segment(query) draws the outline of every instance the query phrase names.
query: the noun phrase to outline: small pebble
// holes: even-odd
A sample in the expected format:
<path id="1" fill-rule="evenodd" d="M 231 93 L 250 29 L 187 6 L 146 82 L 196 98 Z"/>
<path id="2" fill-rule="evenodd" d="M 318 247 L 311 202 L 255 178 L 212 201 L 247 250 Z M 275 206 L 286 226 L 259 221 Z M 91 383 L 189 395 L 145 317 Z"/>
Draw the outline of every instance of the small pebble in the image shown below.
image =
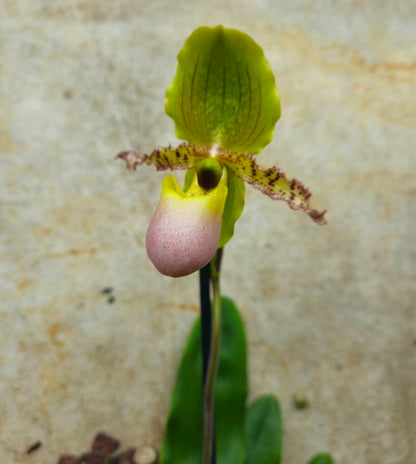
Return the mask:
<path id="1" fill-rule="evenodd" d="M 104 294 L 109 294 L 113 292 L 113 287 L 106 287 L 102 289 L 101 293 Z"/>
<path id="2" fill-rule="evenodd" d="M 34 452 L 39 449 L 42 445 L 42 442 L 38 441 L 34 443 L 27 449 L 26 454 L 30 454 Z"/>
<path id="3" fill-rule="evenodd" d="M 118 440 L 103 432 L 98 432 L 95 437 L 90 451 L 100 452 L 105 455 L 110 455 L 116 451 L 120 447 L 120 443 Z"/>
<path id="4" fill-rule="evenodd" d="M 308 408 L 309 408 L 310 405 L 308 400 L 306 397 L 298 396 L 294 396 L 293 399 L 293 405 L 296 410 L 304 410 Z"/>
<path id="5" fill-rule="evenodd" d="M 107 459 L 106 455 L 100 452 L 96 451 L 93 451 L 85 453 L 81 456 L 80 463 L 81 464 L 104 464 Z"/>
<path id="6" fill-rule="evenodd" d="M 138 464 L 134 462 L 134 457 L 136 450 L 136 448 L 128 448 L 128 449 L 118 455 L 114 457 L 111 463 L 118 464 Z"/>
<path id="7" fill-rule="evenodd" d="M 59 459 L 58 464 L 78 464 L 80 463 L 80 459 L 76 456 L 70 455 L 61 455 L 61 457 Z"/>
<path id="8" fill-rule="evenodd" d="M 138 449 L 137 450 L 134 456 L 134 461 L 138 464 L 154 464 L 157 462 L 158 456 L 157 452 L 153 447 L 149 446 L 143 446 Z"/>

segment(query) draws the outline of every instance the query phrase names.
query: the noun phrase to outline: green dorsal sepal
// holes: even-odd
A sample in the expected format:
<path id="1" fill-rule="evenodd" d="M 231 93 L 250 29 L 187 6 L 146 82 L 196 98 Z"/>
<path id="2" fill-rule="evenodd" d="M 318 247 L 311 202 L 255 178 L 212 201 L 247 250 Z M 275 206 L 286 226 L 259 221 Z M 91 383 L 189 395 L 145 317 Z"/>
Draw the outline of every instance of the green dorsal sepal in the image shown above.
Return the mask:
<path id="1" fill-rule="evenodd" d="M 280 100 L 273 75 L 261 48 L 251 37 L 237 30 L 218 26 L 213 28 L 207 27 L 200 27 L 193 32 L 178 55 L 178 66 L 176 75 L 166 92 L 165 108 L 167 115 L 174 120 L 178 137 L 198 146 L 217 146 L 235 152 L 257 154 L 271 141 L 275 124 L 280 116 Z"/>

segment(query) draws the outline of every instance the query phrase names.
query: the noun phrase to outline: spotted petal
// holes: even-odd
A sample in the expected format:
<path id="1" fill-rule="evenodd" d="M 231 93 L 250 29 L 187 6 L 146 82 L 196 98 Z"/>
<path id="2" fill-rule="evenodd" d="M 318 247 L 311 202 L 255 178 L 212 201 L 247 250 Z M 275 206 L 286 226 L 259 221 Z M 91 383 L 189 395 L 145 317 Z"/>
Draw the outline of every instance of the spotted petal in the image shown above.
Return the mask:
<path id="1" fill-rule="evenodd" d="M 153 165 L 159 170 L 189 169 L 195 167 L 205 158 L 214 157 L 236 176 L 275 200 L 282 200 L 288 203 L 289 207 L 294 210 L 303 210 L 318 224 L 326 224 L 324 216 L 327 211 L 319 211 L 312 209 L 309 203 L 311 193 L 301 182 L 295 179 L 288 179 L 282 169 L 275 167 L 265 169 L 256 163 L 255 157 L 249 154 L 243 154 L 229 151 L 216 147 L 199 147 L 184 142 L 176 148 L 170 146 L 153 150 L 150 155 L 144 155 L 129 151 L 120 153 L 117 157 L 122 159 L 126 162 L 128 169 L 134 170 L 141 164 Z M 234 223 L 241 214 L 244 191 L 243 187 L 238 185 L 238 213 L 233 221 L 227 238 L 221 241 L 222 245 L 226 243 L 232 235 Z M 233 210 L 226 207 L 225 211 Z"/>
<path id="2" fill-rule="evenodd" d="M 186 143 L 182 143 L 176 148 L 171 146 L 154 149 L 149 155 L 145 154 L 139 154 L 133 151 L 125 151 L 118 154 L 117 157 L 124 160 L 129 170 L 136 170 L 137 166 L 144 164 L 149 165 L 154 165 L 157 170 L 165 170 L 186 169 L 194 167 L 205 158 L 209 157 L 209 147 L 198 147 L 194 145 Z"/>
<path id="3" fill-rule="evenodd" d="M 286 201 L 292 210 L 302 210 L 308 214 L 316 223 L 321 224 L 327 223 L 324 217 L 326 211 L 318 211 L 310 207 L 309 200 L 312 194 L 298 180 L 294 179 L 289 180 L 281 169 L 274 167 L 265 169 L 259 166 L 256 162 L 254 156 L 247 154 L 234 153 L 219 149 L 217 155 L 217 160 L 223 163 L 239 177 L 273 199 Z"/>

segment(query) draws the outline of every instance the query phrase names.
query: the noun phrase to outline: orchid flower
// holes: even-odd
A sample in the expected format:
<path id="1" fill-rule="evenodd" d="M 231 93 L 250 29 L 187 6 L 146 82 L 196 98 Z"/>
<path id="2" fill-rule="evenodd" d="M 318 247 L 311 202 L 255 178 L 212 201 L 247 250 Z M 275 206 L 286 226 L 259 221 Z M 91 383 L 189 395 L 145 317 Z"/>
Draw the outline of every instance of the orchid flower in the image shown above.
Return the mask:
<path id="1" fill-rule="evenodd" d="M 240 216 L 244 205 L 245 181 L 273 199 L 285 201 L 291 209 L 305 211 L 317 224 L 325 224 L 325 211 L 320 212 L 310 207 L 310 193 L 297 179 L 288 179 L 278 167 L 264 168 L 257 164 L 255 156 L 271 141 L 275 124 L 280 116 L 280 99 L 274 78 L 260 46 L 247 35 L 239 31 L 218 26 L 213 28 L 201 27 L 193 32 L 178 55 L 178 66 L 176 75 L 166 92 L 165 111 L 175 122 L 177 137 L 187 141 L 176 147 L 170 146 L 153 150 L 149 155 L 129 151 L 121 152 L 118 157 L 124 159 L 128 169 L 133 170 L 142 164 L 153 165 L 159 170 L 187 169 L 183 190 L 171 174 L 163 180 L 161 198 L 149 227 L 146 239 L 147 254 L 160 273 L 174 277 L 187 275 L 200 269 L 212 259 L 217 249 L 223 247 L 233 235 L 235 223 Z"/>

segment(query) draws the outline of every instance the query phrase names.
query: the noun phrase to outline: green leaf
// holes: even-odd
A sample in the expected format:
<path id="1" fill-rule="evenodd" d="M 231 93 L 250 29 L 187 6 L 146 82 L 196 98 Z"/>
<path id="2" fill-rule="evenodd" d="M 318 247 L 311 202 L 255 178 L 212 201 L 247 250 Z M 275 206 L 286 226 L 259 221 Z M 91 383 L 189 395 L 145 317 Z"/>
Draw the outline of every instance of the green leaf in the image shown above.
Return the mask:
<path id="1" fill-rule="evenodd" d="M 247 408 L 246 426 L 247 464 L 279 464 L 282 452 L 282 427 L 280 410 L 279 405 L 275 397 L 271 395 L 267 395 L 257 399 Z"/>
<path id="2" fill-rule="evenodd" d="M 176 382 L 171 400 L 170 410 L 163 441 L 160 460 L 160 464 L 200 464 L 202 452 L 203 417 L 202 412 L 202 373 L 200 341 L 200 318 L 193 327 L 186 345 L 178 371 Z"/>
<path id="3" fill-rule="evenodd" d="M 246 339 L 243 321 L 236 306 L 230 298 L 222 297 L 223 322 L 221 336 L 220 358 L 215 390 L 216 441 L 217 455 L 217 464 L 244 464 L 246 456 L 245 451 L 245 412 L 248 388 L 246 363 Z"/>
<path id="4" fill-rule="evenodd" d="M 309 462 L 308 464 L 334 464 L 334 462 L 330 454 L 324 453 L 320 453 L 312 458 Z"/>
<path id="5" fill-rule="evenodd" d="M 177 136 L 196 145 L 211 146 L 218 144 L 221 148 L 242 153 L 259 153 L 271 140 L 275 124 L 280 116 L 280 101 L 274 78 L 260 46 L 247 35 L 237 30 L 218 27 L 201 27 L 195 30 L 185 43 L 178 56 L 178 66 L 176 75 L 166 92 L 165 111 L 175 122 Z"/>
<path id="6" fill-rule="evenodd" d="M 218 248 L 222 248 L 232 237 L 234 232 L 234 225 L 241 215 L 244 207 L 245 186 L 244 181 L 237 177 L 233 171 L 227 168 L 228 170 L 228 178 L 227 183 L 228 191 L 222 219 L 222 228 Z"/>
<path id="7" fill-rule="evenodd" d="M 220 358 L 215 394 L 217 447 L 217 464 L 243 464 L 245 460 L 245 444 L 244 427 L 245 405 L 247 394 L 246 350 L 244 326 L 235 304 L 229 298 L 222 298 L 223 317 L 222 324 Z M 190 334 L 179 368 L 162 446 L 160 464 L 201 464 L 202 450 L 203 421 L 202 398 L 202 370 L 200 328 L 199 317 Z"/>

